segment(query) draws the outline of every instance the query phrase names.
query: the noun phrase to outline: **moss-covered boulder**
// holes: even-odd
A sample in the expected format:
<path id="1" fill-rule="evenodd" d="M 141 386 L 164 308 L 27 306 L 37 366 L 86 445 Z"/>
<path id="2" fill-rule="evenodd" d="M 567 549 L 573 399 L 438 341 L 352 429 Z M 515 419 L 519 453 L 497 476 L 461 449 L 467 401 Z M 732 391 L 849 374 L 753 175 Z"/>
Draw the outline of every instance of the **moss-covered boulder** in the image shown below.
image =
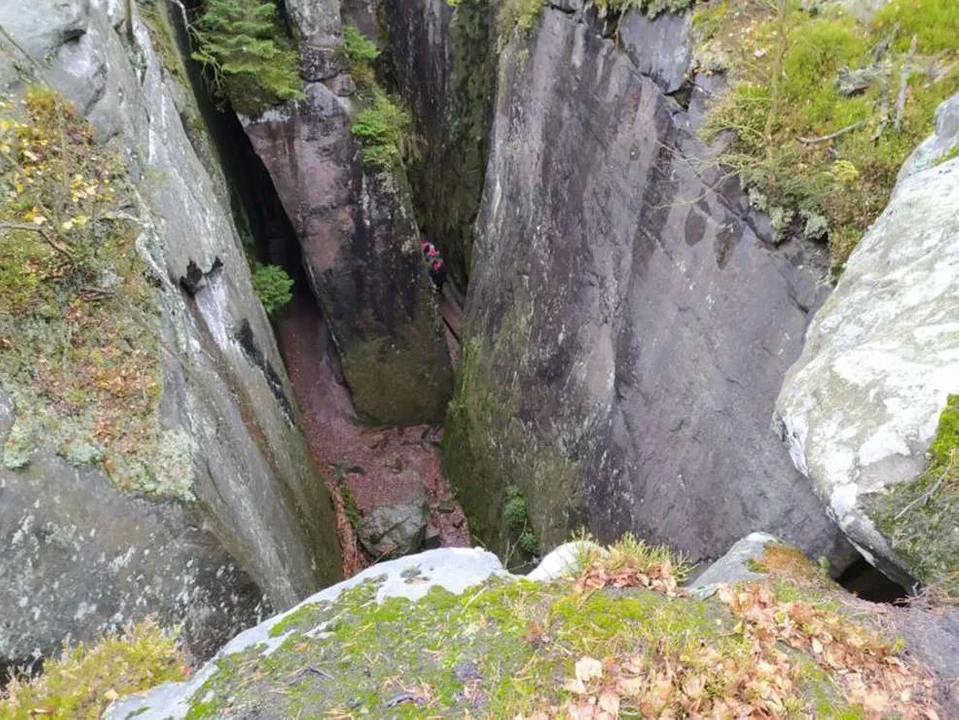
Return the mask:
<path id="1" fill-rule="evenodd" d="M 937 708 L 937 685 L 927 684 L 924 666 L 800 553 L 769 538 L 757 544 L 751 560 L 755 581 L 718 585 L 712 598 L 697 599 L 677 585 L 687 568 L 665 550 L 626 538 L 606 550 L 586 541 L 563 546 L 527 579 L 507 574 L 494 556 L 479 550 L 437 550 L 378 565 L 239 636 L 187 683 L 169 684 L 116 703 L 106 715 L 111 719 L 326 716 L 543 718 L 576 717 L 734 717 L 867 718 L 900 714 L 919 717 Z"/>
<path id="2" fill-rule="evenodd" d="M 907 583 L 910 576 L 925 583 L 950 583 L 955 587 L 959 573 L 959 483 L 957 479 L 957 394 L 959 390 L 959 335 L 955 321 L 959 311 L 959 163 L 953 158 L 937 164 L 928 157 L 931 147 L 944 153 L 959 140 L 955 100 L 938 115 L 937 131 L 905 169 L 888 207 L 853 252 L 834 292 L 813 319 L 803 353 L 786 378 L 777 404 L 776 419 L 796 464 L 809 479 L 845 532 L 874 562 Z"/>

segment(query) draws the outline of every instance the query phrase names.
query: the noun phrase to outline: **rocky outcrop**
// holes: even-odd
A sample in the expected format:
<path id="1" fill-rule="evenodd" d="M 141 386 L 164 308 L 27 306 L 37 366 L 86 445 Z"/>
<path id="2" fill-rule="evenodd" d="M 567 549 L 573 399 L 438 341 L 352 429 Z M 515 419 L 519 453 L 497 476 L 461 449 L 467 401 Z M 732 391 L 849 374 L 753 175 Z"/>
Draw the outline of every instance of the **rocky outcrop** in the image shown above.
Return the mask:
<path id="1" fill-rule="evenodd" d="M 769 418 L 783 375 L 799 353 L 809 315 L 824 295 L 819 247 L 797 241 L 777 248 L 766 242 L 769 221 L 753 212 L 737 183 L 716 166 L 714 148 L 704 147 L 694 134 L 712 79 L 696 78 L 688 112 L 668 94 L 680 81 L 674 44 L 688 30 L 685 21 L 662 15 L 662 26 L 637 24 L 631 52 L 623 52 L 583 15 L 547 8 L 528 42 L 516 32 L 501 55 L 491 148 L 470 276 L 461 384 L 451 406 L 446 439 L 446 466 L 476 534 L 502 546 L 505 487 L 513 483 L 527 494 L 531 524 L 549 547 L 582 523 L 608 538 L 627 530 L 678 547 L 697 560 L 716 556 L 738 537 L 754 530 L 774 531 L 812 553 L 836 559 L 841 537 L 769 429 Z"/>
<path id="2" fill-rule="evenodd" d="M 243 120 L 245 129 L 271 176 L 298 236 L 313 291 L 330 323 L 358 415 L 376 424 L 410 425 L 440 421 L 451 390 L 452 372 L 442 334 L 442 324 L 419 249 L 419 234 L 401 167 L 374 168 L 363 164 L 351 133 L 355 88 L 343 60 L 339 8 L 328 2 L 321 10 L 309 3 L 289 2 L 290 17 L 303 54 L 304 99 Z M 308 59 L 329 56 L 328 62 Z M 321 30 L 313 27 L 322 16 Z"/>
<path id="3" fill-rule="evenodd" d="M 589 542 L 569 543 L 552 552 L 526 579 L 506 573 L 496 557 L 479 549 L 440 549 L 380 564 L 237 636 L 187 682 L 166 684 L 114 703 L 104 716 L 109 720 L 220 717 L 285 718 L 304 710 L 318 714 L 342 712 L 385 717 L 406 713 L 459 717 L 478 714 L 492 717 L 567 716 L 610 717 L 659 714 L 663 703 L 686 704 L 706 717 L 734 703 L 741 715 L 788 700 L 790 709 L 815 717 L 866 714 L 863 707 L 906 710 L 909 715 L 927 708 L 941 718 L 955 713 L 957 612 L 936 615 L 902 607 L 888 613 L 844 593 L 802 554 L 770 536 L 754 534 L 706 572 L 714 580 L 707 599 L 692 596 L 683 589 L 658 592 L 630 583 L 624 576 L 604 584 L 600 574 L 586 593 L 573 581 L 603 564 L 607 551 Z M 620 568 L 644 561 L 621 546 L 610 548 Z M 716 690 L 704 695 L 697 681 L 705 675 Z M 905 639 L 894 645 L 885 636 L 891 627 Z M 616 711 L 592 713 L 599 705 Z"/>
<path id="4" fill-rule="evenodd" d="M 193 145 L 204 141 L 203 122 L 182 79 L 169 64 L 178 54 L 168 26 L 147 25 L 139 14 L 128 27 L 122 3 L 43 1 L 0 6 L 0 24 L 21 49 L 4 45 L 0 75 L 8 91 L 17 95 L 27 82 L 46 82 L 66 96 L 92 125 L 97 137 L 127 161 L 134 196 L 125 210 L 140 232 L 136 242 L 155 304 L 133 319 L 157 339 L 155 359 L 163 374 L 155 421 L 161 444 L 146 475 L 176 483 L 172 495 L 154 483 L 147 494 L 121 492 L 92 447 L 87 456 L 65 456 L 52 431 L 35 432 L 26 447 L 22 428 L 37 416 L 13 374 L 0 378 L 0 434 L 19 455 L 5 458 L 0 476 L 0 659 L 16 661 L 55 650 L 62 641 L 85 641 L 153 612 L 166 624 L 184 622 L 189 649 L 201 657 L 266 612 L 287 607 L 340 575 L 329 497 L 316 476 L 299 430 L 288 384 L 267 317 L 253 292 L 246 259 L 224 200 L 228 193 L 211 179 Z"/>
<path id="5" fill-rule="evenodd" d="M 870 561 L 906 583 L 911 575 L 932 583 L 956 572 L 959 549 L 955 515 L 943 515 L 955 502 L 950 480 L 938 495 L 932 492 L 938 479 L 926 476 L 912 483 L 928 465 L 927 452 L 943 417 L 941 445 L 932 452 L 937 475 L 954 472 L 951 450 L 959 445 L 956 420 L 944 414 L 950 393 L 959 393 L 959 216 L 959 160 L 949 158 L 959 141 L 959 99 L 954 98 L 939 109 L 936 134 L 921 146 L 903 169 L 889 205 L 856 248 L 839 283 L 810 326 L 803 353 L 786 377 L 776 408 L 776 421 L 796 465 L 809 479 L 844 531 Z"/>
<path id="6" fill-rule="evenodd" d="M 388 0 L 382 4 L 390 54 L 400 90 L 413 115 L 415 132 L 423 141 L 423 153 L 408 169 L 419 219 L 448 261 L 452 275 L 461 288 L 465 288 L 471 266 L 474 226 L 484 183 L 495 71 L 495 6 L 487 0 L 464 0 L 451 4 L 441 0 Z"/>

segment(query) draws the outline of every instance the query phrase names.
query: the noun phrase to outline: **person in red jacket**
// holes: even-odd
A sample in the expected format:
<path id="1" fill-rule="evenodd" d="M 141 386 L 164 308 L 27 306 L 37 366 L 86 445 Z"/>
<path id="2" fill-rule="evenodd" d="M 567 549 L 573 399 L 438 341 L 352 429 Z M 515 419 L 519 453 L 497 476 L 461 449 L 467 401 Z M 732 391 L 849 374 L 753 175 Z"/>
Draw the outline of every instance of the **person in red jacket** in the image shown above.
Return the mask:
<path id="1" fill-rule="evenodd" d="M 432 261 L 430 267 L 430 277 L 436 288 L 437 292 L 441 292 L 446 279 L 447 272 L 445 264 L 443 260 L 439 258 Z"/>

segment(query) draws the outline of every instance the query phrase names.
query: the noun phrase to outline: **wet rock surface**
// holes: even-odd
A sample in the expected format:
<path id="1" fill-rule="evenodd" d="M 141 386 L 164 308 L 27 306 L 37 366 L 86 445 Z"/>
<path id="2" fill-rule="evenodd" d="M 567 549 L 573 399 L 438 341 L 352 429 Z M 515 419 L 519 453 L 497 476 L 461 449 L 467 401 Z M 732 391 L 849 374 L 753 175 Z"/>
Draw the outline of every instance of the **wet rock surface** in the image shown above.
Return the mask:
<path id="1" fill-rule="evenodd" d="M 710 161 L 716 149 L 704 147 L 695 137 L 698 99 L 689 114 L 587 21 L 547 7 L 527 46 L 516 36 L 499 58 L 499 81 L 488 165 L 467 302 L 462 386 L 451 407 L 447 467 L 477 535 L 495 538 L 506 485 L 513 482 L 527 493 L 533 525 L 548 547 L 584 522 L 608 539 L 628 530 L 684 550 L 694 559 L 715 557 L 738 537 L 758 529 L 776 533 L 813 554 L 834 558 L 838 570 L 848 561 L 848 547 L 768 426 L 781 379 L 800 351 L 809 314 L 825 296 L 822 249 L 802 242 L 771 247 L 736 181 Z M 655 57 L 673 56 L 672 33 L 663 31 L 638 50 Z"/>

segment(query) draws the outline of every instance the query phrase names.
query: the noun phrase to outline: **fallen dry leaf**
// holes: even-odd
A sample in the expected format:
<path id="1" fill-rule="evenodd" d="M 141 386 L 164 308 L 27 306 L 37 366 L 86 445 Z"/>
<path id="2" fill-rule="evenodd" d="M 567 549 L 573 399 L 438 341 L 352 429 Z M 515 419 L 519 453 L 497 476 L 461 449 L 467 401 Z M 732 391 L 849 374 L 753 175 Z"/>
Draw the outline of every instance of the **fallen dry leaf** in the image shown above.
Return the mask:
<path id="1" fill-rule="evenodd" d="M 603 673 L 603 667 L 600 661 L 587 656 L 580 659 L 575 665 L 575 670 L 576 678 L 584 683 L 588 683 L 591 680 L 601 678 Z"/>

